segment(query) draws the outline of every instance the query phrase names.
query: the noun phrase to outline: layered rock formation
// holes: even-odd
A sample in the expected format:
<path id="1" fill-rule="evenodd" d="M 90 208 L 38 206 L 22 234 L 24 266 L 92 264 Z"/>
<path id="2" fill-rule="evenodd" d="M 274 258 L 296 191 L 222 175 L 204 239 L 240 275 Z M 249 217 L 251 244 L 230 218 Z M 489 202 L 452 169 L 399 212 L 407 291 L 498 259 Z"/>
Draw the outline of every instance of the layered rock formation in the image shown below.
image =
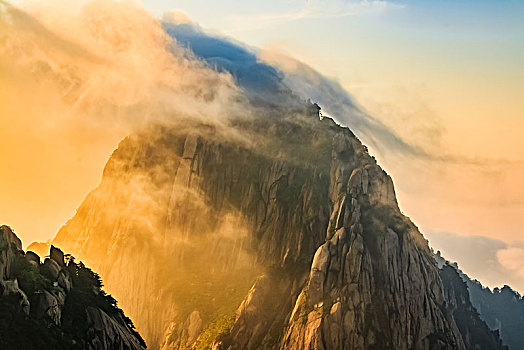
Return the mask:
<path id="1" fill-rule="evenodd" d="M 101 289 L 101 282 L 98 276 L 82 264 L 76 264 L 69 255 L 65 259 L 61 250 L 51 246 L 50 255 L 42 264 L 38 255 L 30 251 L 23 253 L 21 242 L 8 226 L 0 226 L 0 349 L 89 349 L 98 350 L 121 349 L 146 349 L 145 343 L 135 330 L 133 324 L 116 305 L 116 301 Z"/>
<path id="2" fill-rule="evenodd" d="M 152 348 L 174 349 L 468 349 L 476 347 L 458 325 L 454 305 L 456 293 L 448 293 L 427 243 L 415 226 L 398 208 L 392 181 L 349 129 L 341 127 L 328 118 L 319 119 L 318 106 L 304 103 L 300 109 L 281 111 L 273 110 L 277 115 L 234 121 L 227 134 L 209 125 L 185 123 L 173 128 L 154 127 L 126 138 L 108 161 L 100 186 L 88 195 L 73 218 L 59 232 L 53 243 L 73 253 L 99 270 L 109 289 L 132 317 Z M 475 323 L 464 328 L 490 332 Z M 490 348 L 500 349 L 500 343 Z"/>

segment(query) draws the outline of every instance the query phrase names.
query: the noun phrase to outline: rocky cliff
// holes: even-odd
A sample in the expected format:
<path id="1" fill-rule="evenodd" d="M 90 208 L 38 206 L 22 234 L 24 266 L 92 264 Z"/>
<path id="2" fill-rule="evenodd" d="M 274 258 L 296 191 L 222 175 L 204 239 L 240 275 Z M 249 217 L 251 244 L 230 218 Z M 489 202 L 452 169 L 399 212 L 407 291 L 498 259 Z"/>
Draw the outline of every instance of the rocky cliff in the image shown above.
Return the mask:
<path id="1" fill-rule="evenodd" d="M 451 296 L 447 291 L 427 243 L 414 224 L 399 211 L 392 181 L 349 129 L 341 127 L 328 118 L 319 118 L 318 106 L 305 103 L 294 110 L 273 110 L 272 115 L 233 121 L 226 133 L 212 126 L 188 122 L 170 128 L 158 126 L 131 135 L 122 142 L 107 163 L 101 184 L 87 196 L 75 215 L 59 232 L 53 243 L 83 259 L 99 271 L 109 289 L 132 317 L 152 348 L 181 349 L 474 349 L 466 333 L 461 333 Z M 496 344 L 489 348 L 502 348 Z"/>
<path id="2" fill-rule="evenodd" d="M 39 256 L 31 251 L 23 253 L 21 242 L 8 226 L 0 226 L 0 349 L 90 349 L 95 350 L 124 349 L 146 349 L 145 343 L 135 330 L 133 324 L 116 305 L 116 301 L 102 290 L 100 278 L 81 263 L 77 264 L 70 256 L 64 256 L 61 250 L 51 246 L 50 255 L 42 264 Z"/>

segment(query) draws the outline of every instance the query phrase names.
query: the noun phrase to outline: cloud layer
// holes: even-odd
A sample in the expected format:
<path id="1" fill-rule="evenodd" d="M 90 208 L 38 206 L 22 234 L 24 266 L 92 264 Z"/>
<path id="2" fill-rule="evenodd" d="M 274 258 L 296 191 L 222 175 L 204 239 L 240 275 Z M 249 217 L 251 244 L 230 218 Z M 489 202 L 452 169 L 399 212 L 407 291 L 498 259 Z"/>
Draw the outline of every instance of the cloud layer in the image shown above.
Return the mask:
<path id="1" fill-rule="evenodd" d="M 106 160 L 121 139 L 132 131 L 154 122 L 176 124 L 189 117 L 219 126 L 226 126 L 229 119 L 238 115 L 247 116 L 250 110 L 243 108 L 243 94 L 236 86 L 230 74 L 213 70 L 166 34 L 160 22 L 134 1 L 91 1 L 67 2 L 53 0 L 45 3 L 25 3 L 21 8 L 5 2 L 0 3 L 0 134 L 1 141 L 0 158 L 4 170 L 0 173 L 0 193 L 4 194 L 0 208 L 0 221 L 13 225 L 15 229 L 26 234 L 29 240 L 45 240 L 56 232 L 57 228 L 70 217 L 87 192 L 96 186 Z"/>
<path id="2" fill-rule="evenodd" d="M 277 102 L 283 105 L 292 105 L 295 99 L 306 100 L 310 99 L 321 106 L 324 114 L 329 115 L 343 125 L 347 126 L 366 143 L 379 152 L 387 150 L 391 153 L 399 153 L 415 157 L 430 158 L 430 155 L 418 146 L 408 143 L 382 122 L 365 112 L 339 83 L 326 77 L 307 65 L 284 54 L 269 50 L 258 51 L 226 38 L 207 33 L 195 24 L 171 22 L 168 15 L 164 20 L 164 26 L 168 34 L 175 38 L 180 44 L 191 49 L 197 56 L 219 72 L 229 72 L 234 77 L 236 82 L 250 97 L 263 98 L 266 103 L 271 104 Z"/>
<path id="3" fill-rule="evenodd" d="M 459 268 L 471 277 L 480 281 L 491 288 L 509 285 L 520 293 L 524 295 L 524 242 L 518 242 L 508 243 L 498 240 L 482 236 L 467 236 L 451 233 L 441 233 L 430 233 L 426 234 L 431 246 L 436 250 L 440 250 L 445 259 L 459 262 Z"/>
<path id="4" fill-rule="evenodd" d="M 278 13 L 274 12 L 251 15 L 234 16 L 230 20 L 233 26 L 228 32 L 252 30 L 280 24 L 280 23 L 311 19 L 326 19 L 341 18 L 361 15 L 367 13 L 383 11 L 387 9 L 403 7 L 403 5 L 395 3 L 391 1 L 373 0 L 306 0 L 305 2 L 301 1 L 296 11 Z"/>

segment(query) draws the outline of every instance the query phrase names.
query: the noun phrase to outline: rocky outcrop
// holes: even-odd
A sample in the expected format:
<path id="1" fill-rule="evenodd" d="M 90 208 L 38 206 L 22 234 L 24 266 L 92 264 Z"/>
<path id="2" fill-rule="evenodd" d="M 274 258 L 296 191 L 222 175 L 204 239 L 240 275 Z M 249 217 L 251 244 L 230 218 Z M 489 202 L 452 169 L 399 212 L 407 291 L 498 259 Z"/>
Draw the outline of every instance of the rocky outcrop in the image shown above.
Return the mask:
<path id="1" fill-rule="evenodd" d="M 245 349 L 277 348 L 292 304 L 293 299 L 288 296 L 298 295 L 298 283 L 293 283 L 291 278 L 284 278 L 271 275 L 263 275 L 256 281 L 245 299 L 237 310 L 235 322 L 228 336 L 218 340 L 216 344 L 219 349 L 227 348 L 236 350 Z"/>
<path id="2" fill-rule="evenodd" d="M 12 273 L 12 269 L 13 263 L 16 257 L 16 252 L 22 249 L 22 244 L 20 239 L 12 232 L 8 226 L 2 225 L 4 226 L 0 226 L 0 281 L 6 280 Z"/>
<path id="3" fill-rule="evenodd" d="M 51 245 L 50 256 L 41 265 L 39 256 L 32 252 L 24 253 L 20 241 L 8 226 L 1 226 L 0 231 L 0 269 L 3 273 L 0 283 L 0 349 L 91 349 L 95 350 L 124 349 L 146 349 L 145 344 L 134 328 L 132 323 L 116 305 L 116 301 L 102 290 L 100 278 L 81 263 L 77 265 L 69 256 L 67 265 L 62 251 Z"/>
<path id="4" fill-rule="evenodd" d="M 333 138 L 330 196 L 333 207 L 326 235 L 329 239 L 317 249 L 311 264 L 309 276 L 294 305 L 280 347 L 287 349 L 353 349 L 357 348 L 402 349 L 406 348 L 427 349 L 439 348 L 458 349 L 465 347 L 451 314 L 446 311 L 446 303 L 437 269 L 424 240 L 413 224 L 401 215 L 396 203 L 391 180 L 366 153 L 350 152 L 359 146 L 348 147 L 353 140 L 342 133 Z"/>
<path id="5" fill-rule="evenodd" d="M 145 347 L 141 339 L 131 332 L 129 327 L 122 317 L 111 317 L 101 309 L 90 306 L 86 307 L 87 315 L 87 323 L 89 327 L 88 333 L 90 337 L 88 347 L 90 349 L 112 349 L 116 348 L 123 349 L 144 349 Z"/>
<path id="6" fill-rule="evenodd" d="M 396 201 L 393 182 L 349 129 L 340 127 L 329 118 L 319 119 L 317 107 L 304 103 L 300 109 L 283 111 L 278 117 L 259 116 L 234 121 L 226 134 L 209 125 L 186 123 L 175 128 L 155 127 L 127 137 L 108 161 L 100 186 L 88 195 L 73 218 L 62 228 L 53 242 L 85 260 L 100 272 L 110 290 L 134 319 L 152 348 L 196 349 L 469 349 L 446 298 L 445 287 L 426 241 L 413 223 L 400 212 Z"/>
<path id="7" fill-rule="evenodd" d="M 196 341 L 202 330 L 202 320 L 198 311 L 193 311 L 184 323 L 180 324 L 173 322 L 166 331 L 164 339 L 160 349 L 165 350 L 182 348 L 187 349 L 191 348 Z"/>

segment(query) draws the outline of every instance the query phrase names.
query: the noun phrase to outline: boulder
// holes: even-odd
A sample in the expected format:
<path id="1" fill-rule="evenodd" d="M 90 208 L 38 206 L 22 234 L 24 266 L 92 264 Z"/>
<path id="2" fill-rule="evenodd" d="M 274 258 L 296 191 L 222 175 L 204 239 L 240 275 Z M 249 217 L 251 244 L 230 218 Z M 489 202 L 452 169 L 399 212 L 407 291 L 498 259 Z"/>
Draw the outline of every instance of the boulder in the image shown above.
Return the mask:
<path id="1" fill-rule="evenodd" d="M 54 260 L 49 258 L 46 258 L 44 262 L 44 266 L 47 271 L 49 272 L 50 276 L 53 280 L 55 280 L 59 277 L 58 276 L 61 269 L 60 265 Z"/>
<path id="2" fill-rule="evenodd" d="M 51 245 L 50 250 L 50 259 L 54 260 L 59 266 L 64 267 L 65 265 L 64 257 L 64 253 L 58 248 L 53 245 Z"/>
<path id="3" fill-rule="evenodd" d="M 19 305 L 23 312 L 28 316 L 30 309 L 30 304 L 28 299 L 26 295 L 19 287 L 17 280 L 0 281 L 0 296 L 18 296 L 19 300 Z"/>
<path id="4" fill-rule="evenodd" d="M 40 258 L 35 252 L 31 251 L 27 251 L 25 255 L 28 260 L 37 264 L 38 266 L 40 263 Z"/>

